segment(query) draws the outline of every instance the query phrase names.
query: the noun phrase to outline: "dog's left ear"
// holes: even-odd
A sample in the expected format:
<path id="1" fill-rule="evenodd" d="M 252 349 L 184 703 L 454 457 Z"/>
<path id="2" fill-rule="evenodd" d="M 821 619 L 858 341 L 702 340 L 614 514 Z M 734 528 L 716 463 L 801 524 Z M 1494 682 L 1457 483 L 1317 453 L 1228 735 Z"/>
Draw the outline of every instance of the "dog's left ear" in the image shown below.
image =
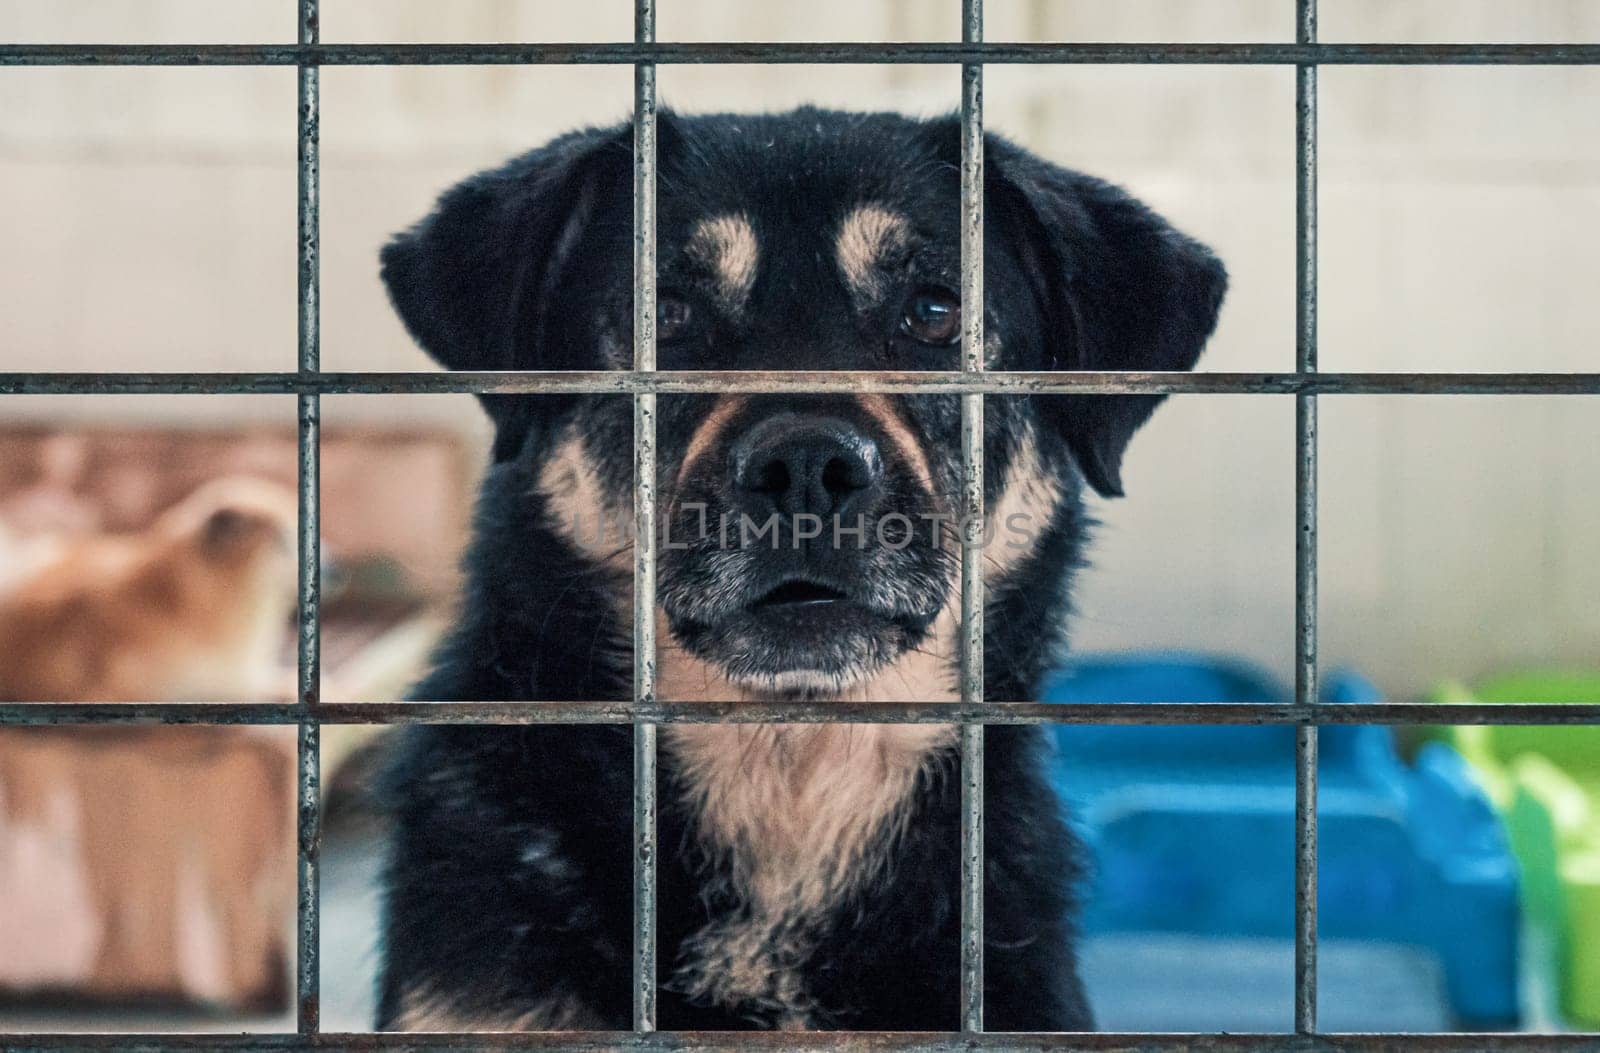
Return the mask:
<path id="1" fill-rule="evenodd" d="M 989 139 L 987 154 L 991 176 L 989 195 L 1001 223 L 1016 237 L 1045 309 L 1047 368 L 1102 371 L 1175 371 L 1192 369 L 1214 328 L 1228 280 L 1223 265 L 1205 246 L 1181 233 L 1114 185 L 1051 164 L 1003 140 Z M 1103 496 L 1122 496 L 1120 466 L 1127 444 L 1165 396 L 1115 394 L 1051 396 L 1041 400 L 1061 429 L 1088 482 Z"/>

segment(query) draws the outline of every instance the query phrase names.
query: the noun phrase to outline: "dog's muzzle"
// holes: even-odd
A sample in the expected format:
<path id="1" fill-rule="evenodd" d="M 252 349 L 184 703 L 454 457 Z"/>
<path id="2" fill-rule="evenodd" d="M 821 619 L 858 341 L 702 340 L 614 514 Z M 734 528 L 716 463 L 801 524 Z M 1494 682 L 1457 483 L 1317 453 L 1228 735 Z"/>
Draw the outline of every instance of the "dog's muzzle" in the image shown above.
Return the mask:
<path id="1" fill-rule="evenodd" d="M 877 429 L 870 413 L 853 418 L 853 400 L 794 400 L 785 405 L 747 403 L 737 418 L 717 422 L 723 442 L 707 442 L 683 474 L 687 486 L 678 496 L 681 525 L 690 542 L 668 548 L 662 571 L 662 603 L 678 641 L 691 653 L 718 664 L 738 682 L 786 691 L 852 683 L 921 641 L 946 599 L 948 556 L 906 534 L 930 506 L 900 458 L 905 452 Z"/>

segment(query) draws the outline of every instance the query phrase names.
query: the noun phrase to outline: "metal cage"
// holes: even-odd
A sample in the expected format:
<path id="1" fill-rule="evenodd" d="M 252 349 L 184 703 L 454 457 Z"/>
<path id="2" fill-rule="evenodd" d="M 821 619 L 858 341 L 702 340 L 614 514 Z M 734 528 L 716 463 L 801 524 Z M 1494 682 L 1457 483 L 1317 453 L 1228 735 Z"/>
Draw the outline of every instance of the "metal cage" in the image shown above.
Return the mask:
<path id="1" fill-rule="evenodd" d="M 1342 394 L 1600 394 L 1600 373 L 1319 373 L 1317 366 L 1317 70 L 1319 65 L 1600 65 L 1600 44 L 1318 44 L 1316 0 L 1295 0 L 1296 42 L 1257 44 L 985 43 L 981 0 L 961 0 L 961 43 L 657 43 L 654 0 L 635 0 L 634 42 L 566 44 L 320 44 L 318 0 L 296 0 L 299 43 L 268 45 L 0 45 L 2 66 L 295 66 L 298 70 L 298 371 L 263 373 L 0 373 L 0 394 L 277 393 L 298 396 L 299 503 L 298 702 L 293 704 L 0 703 L 0 725 L 137 724 L 268 724 L 298 726 L 297 1029 L 287 1034 L 17 1034 L 0 1036 L 0 1046 L 24 1050 L 315 1049 L 771 1050 L 1438 1051 L 1453 1050 L 1600 1051 L 1600 1036 L 1577 1034 L 1329 1034 L 1317 1032 L 1317 733 L 1329 724 L 1600 724 L 1600 699 L 1581 705 L 1317 703 L 1317 398 Z M 962 397 L 963 513 L 982 522 L 984 394 L 1223 393 L 1292 396 L 1296 404 L 1296 626 L 1294 702 L 1281 704 L 996 704 L 983 701 L 983 578 L 974 548 L 963 545 L 959 703 L 678 703 L 657 701 L 655 653 L 655 411 L 658 392 L 958 392 Z M 632 395 L 635 409 L 635 657 L 633 702 L 494 702 L 322 703 L 319 698 L 319 399 L 324 393 L 619 393 Z M 633 1031 L 442 1034 L 329 1033 L 321 1030 L 319 1008 L 320 724 L 325 723 L 617 723 L 635 727 Z M 634 66 L 634 369 L 626 372 L 322 372 L 319 367 L 319 68 L 324 65 L 620 64 Z M 982 362 L 983 290 L 983 67 L 990 64 L 1288 64 L 1296 68 L 1297 317 L 1295 370 L 1281 373 L 985 372 Z M 1278 1034 L 1001 1034 L 983 1032 L 983 750 L 986 723 L 1292 725 L 1296 730 L 1294 1033 Z M 656 1032 L 655 842 L 657 726 L 665 722 L 959 722 L 962 763 L 961 1032 Z M 961 233 L 963 322 L 961 372 L 655 371 L 656 65 L 663 64 L 856 63 L 960 64 L 962 71 Z"/>

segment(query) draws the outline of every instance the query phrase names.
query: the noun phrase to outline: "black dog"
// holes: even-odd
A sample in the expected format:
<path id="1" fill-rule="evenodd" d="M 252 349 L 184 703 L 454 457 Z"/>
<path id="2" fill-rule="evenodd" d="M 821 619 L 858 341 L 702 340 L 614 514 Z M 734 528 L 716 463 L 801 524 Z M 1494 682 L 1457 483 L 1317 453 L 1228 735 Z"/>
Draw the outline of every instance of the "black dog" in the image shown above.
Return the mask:
<path id="1" fill-rule="evenodd" d="M 957 1029 L 959 756 L 950 725 L 675 725 L 663 727 L 659 829 L 660 1028 Z M 960 408 L 957 396 L 660 396 L 660 697 L 670 700 L 790 699 L 954 700 Z M 805 110 L 777 116 L 662 116 L 659 129 L 659 357 L 661 369 L 951 370 L 959 360 L 958 123 Z M 408 735 L 389 782 L 394 814 L 379 1025 L 392 1030 L 626 1029 L 630 1023 L 632 729 L 628 727 L 421 728 Z M 498 431 L 476 523 L 461 618 L 415 697 L 438 700 L 599 700 L 631 697 L 631 548 L 617 528 L 631 516 L 632 412 L 626 396 L 483 397 Z M 631 366 L 631 133 L 625 127 L 572 133 L 445 193 L 434 213 L 385 248 L 382 271 L 397 310 L 421 346 L 451 369 L 622 369 Z M 1183 370 L 1192 367 L 1213 328 L 1226 280 L 1216 258 L 1119 190 L 991 137 L 987 142 L 986 337 L 991 369 Z M 1070 579 L 1084 541 L 1083 486 L 1117 496 L 1122 452 L 1159 397 L 1082 395 L 986 398 L 986 698 L 1025 701 L 1062 646 Z M 1039 766 L 1044 737 L 1034 728 L 992 727 L 987 746 L 986 1023 L 991 1030 L 1086 1030 L 1092 1023 L 1076 970 L 1072 916 L 1078 853 Z"/>

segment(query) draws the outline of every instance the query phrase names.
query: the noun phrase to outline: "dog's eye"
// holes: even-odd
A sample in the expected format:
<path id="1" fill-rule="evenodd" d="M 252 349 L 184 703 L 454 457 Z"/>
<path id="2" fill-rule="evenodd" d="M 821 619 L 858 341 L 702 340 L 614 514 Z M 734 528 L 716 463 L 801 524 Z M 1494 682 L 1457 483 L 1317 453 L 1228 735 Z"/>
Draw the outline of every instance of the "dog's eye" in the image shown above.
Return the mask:
<path id="1" fill-rule="evenodd" d="M 945 289 L 924 289 L 913 295 L 906 303 L 900 326 L 902 332 L 920 342 L 931 346 L 948 346 L 959 338 L 961 324 L 961 307 L 959 297 Z"/>
<path id="2" fill-rule="evenodd" d="M 656 319 L 656 335 L 658 342 L 670 342 L 687 334 L 693 322 L 693 313 L 690 303 L 672 297 L 662 296 L 657 300 Z"/>

